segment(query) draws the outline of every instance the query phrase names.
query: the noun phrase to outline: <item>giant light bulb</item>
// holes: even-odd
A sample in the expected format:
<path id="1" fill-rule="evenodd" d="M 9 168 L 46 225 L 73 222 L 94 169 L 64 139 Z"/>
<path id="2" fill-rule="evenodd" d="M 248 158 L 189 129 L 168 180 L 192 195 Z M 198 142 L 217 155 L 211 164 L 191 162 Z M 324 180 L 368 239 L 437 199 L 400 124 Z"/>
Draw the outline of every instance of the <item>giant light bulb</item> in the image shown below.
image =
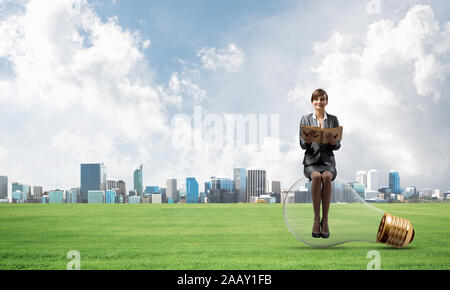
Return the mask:
<path id="1" fill-rule="evenodd" d="M 294 184 L 283 198 L 283 211 L 286 224 L 291 233 L 300 241 L 308 245 L 315 247 L 329 247 L 353 241 L 375 242 L 382 243 L 399 248 L 403 248 L 413 241 L 415 233 L 413 227 L 409 221 L 405 219 L 391 215 L 367 203 L 351 186 L 341 179 L 336 178 L 332 185 L 332 193 L 328 219 L 330 234 L 328 239 L 312 237 L 312 228 L 314 215 L 311 194 L 311 182 L 307 178 L 302 178 Z M 355 190 L 359 191 L 358 184 L 354 184 Z"/>

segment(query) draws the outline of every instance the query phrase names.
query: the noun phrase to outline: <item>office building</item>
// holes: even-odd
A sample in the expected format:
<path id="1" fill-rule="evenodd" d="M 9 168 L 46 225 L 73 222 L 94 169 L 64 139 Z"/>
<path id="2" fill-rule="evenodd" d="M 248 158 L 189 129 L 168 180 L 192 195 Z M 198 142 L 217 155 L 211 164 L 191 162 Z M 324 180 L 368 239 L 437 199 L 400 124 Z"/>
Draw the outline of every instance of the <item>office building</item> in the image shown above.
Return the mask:
<path id="1" fill-rule="evenodd" d="M 51 204 L 57 203 L 59 204 L 64 203 L 64 192 L 63 190 L 55 189 L 57 190 L 53 190 L 49 191 L 48 198 L 48 202 Z"/>
<path id="2" fill-rule="evenodd" d="M 416 195 L 416 188 L 413 184 L 412 186 L 408 186 L 405 190 L 403 193 L 402 191 L 403 197 L 408 198 L 412 197 Z"/>
<path id="3" fill-rule="evenodd" d="M 154 193 L 156 194 L 152 194 L 151 197 L 152 200 L 150 201 L 154 204 L 161 204 L 162 202 L 162 195 L 158 193 L 159 194 Z"/>
<path id="4" fill-rule="evenodd" d="M 236 193 L 237 198 L 237 202 L 248 202 L 247 200 L 247 196 L 246 192 L 247 188 L 247 183 L 246 168 L 234 168 L 233 174 L 234 184 L 234 190 Z M 205 191 L 206 193 L 206 188 Z"/>
<path id="5" fill-rule="evenodd" d="M 199 185 L 195 178 L 186 178 L 186 203 L 198 203 L 199 201 Z"/>
<path id="6" fill-rule="evenodd" d="M 43 187 L 41 186 L 33 186 L 33 196 L 40 197 L 42 197 L 43 191 Z"/>
<path id="7" fill-rule="evenodd" d="M 138 196 L 142 196 L 143 194 L 143 164 L 141 164 L 134 172 L 134 190 L 136 190 Z"/>
<path id="8" fill-rule="evenodd" d="M 8 198 L 8 177 L 6 176 L 0 176 L 0 198 Z"/>
<path id="9" fill-rule="evenodd" d="M 14 192 L 18 191 L 22 192 L 22 199 L 25 200 L 26 200 L 31 197 L 31 186 L 25 185 L 17 182 L 13 182 L 12 185 L 12 192 Z"/>
<path id="10" fill-rule="evenodd" d="M 134 195 L 136 196 L 128 196 L 127 199 L 128 203 L 131 204 L 140 204 L 141 202 L 142 197 L 140 196 Z"/>
<path id="11" fill-rule="evenodd" d="M 248 170 L 247 173 L 247 200 L 251 201 L 252 197 L 253 198 L 259 197 L 262 194 L 266 194 L 266 171 L 264 170 Z"/>
<path id="12" fill-rule="evenodd" d="M 222 190 L 232 192 L 234 191 L 234 182 L 230 178 L 222 177 L 211 177 L 211 190 Z"/>
<path id="13" fill-rule="evenodd" d="M 365 185 L 364 186 L 364 188 L 367 188 L 367 175 L 366 171 L 362 170 L 360 170 L 356 172 L 356 183 Z"/>
<path id="14" fill-rule="evenodd" d="M 144 192 L 148 194 L 159 193 L 159 186 L 147 186 L 146 185 L 145 190 Z"/>
<path id="15" fill-rule="evenodd" d="M 271 185 L 271 192 L 273 193 L 277 193 L 281 194 L 281 183 L 280 181 L 272 180 Z"/>
<path id="16" fill-rule="evenodd" d="M 350 186 L 363 201 L 365 198 L 365 185 L 361 183 L 357 182 L 352 182 L 348 184 L 350 185 Z"/>
<path id="17" fill-rule="evenodd" d="M 168 199 L 172 199 L 175 203 L 179 200 L 178 196 L 177 183 L 177 179 L 167 179 L 166 182 L 166 198 Z"/>
<path id="18" fill-rule="evenodd" d="M 89 190 L 88 193 L 88 203 L 104 203 L 105 201 L 105 191 L 101 190 Z"/>
<path id="19" fill-rule="evenodd" d="M 372 169 L 368 171 L 367 176 L 367 190 L 372 192 L 373 191 L 377 192 L 379 187 L 379 174 L 378 170 L 374 169 Z"/>
<path id="20" fill-rule="evenodd" d="M 106 183 L 106 190 L 112 190 L 116 188 L 117 188 L 117 182 L 114 180 L 107 180 Z"/>
<path id="21" fill-rule="evenodd" d="M 307 189 L 309 188 L 301 188 L 298 190 L 294 191 L 293 195 L 294 197 L 292 202 L 295 203 L 311 203 L 312 201 L 312 197 L 310 191 Z"/>
<path id="22" fill-rule="evenodd" d="M 368 201 L 373 201 L 377 199 L 378 191 L 374 191 L 368 190 L 365 193 L 365 200 Z"/>
<path id="23" fill-rule="evenodd" d="M 71 188 L 73 189 L 66 190 L 66 203 L 78 203 L 80 193 L 80 189 L 78 188 Z"/>
<path id="24" fill-rule="evenodd" d="M 116 190 L 107 190 L 105 193 L 105 203 L 113 204 L 116 203 Z"/>
<path id="25" fill-rule="evenodd" d="M 81 193 L 81 203 L 88 203 L 88 191 L 92 190 L 97 191 L 102 190 L 102 183 L 104 167 L 102 163 L 97 163 L 93 164 L 81 164 L 80 168 L 81 188 L 80 187 Z"/>
<path id="26" fill-rule="evenodd" d="M 396 194 L 400 194 L 401 193 L 400 184 L 400 179 L 399 172 L 395 170 L 390 170 L 389 175 L 389 188 L 390 188 L 392 193 Z"/>
<path id="27" fill-rule="evenodd" d="M 159 188 L 159 189 L 158 193 L 161 194 L 162 200 L 163 203 L 167 203 L 167 199 L 168 201 L 166 194 L 166 188 Z"/>

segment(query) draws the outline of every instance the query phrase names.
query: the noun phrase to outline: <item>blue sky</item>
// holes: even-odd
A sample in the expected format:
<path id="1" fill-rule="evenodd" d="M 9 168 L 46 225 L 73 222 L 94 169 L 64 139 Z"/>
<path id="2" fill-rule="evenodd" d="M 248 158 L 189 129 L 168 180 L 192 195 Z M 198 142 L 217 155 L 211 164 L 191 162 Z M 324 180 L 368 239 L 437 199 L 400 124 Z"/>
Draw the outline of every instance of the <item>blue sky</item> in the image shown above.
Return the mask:
<path id="1" fill-rule="evenodd" d="M 223 175 L 231 177 L 233 167 L 265 168 L 270 178 L 280 180 L 284 189 L 302 176 L 302 152 L 298 145 L 298 124 L 302 115 L 312 111 L 309 99 L 313 89 L 325 88 L 331 97 L 326 111 L 337 116 L 344 127 L 344 138 L 341 149 L 336 153 L 338 176 L 347 181 L 353 181 L 357 170 L 379 169 L 381 185 L 386 184 L 389 169 L 400 170 L 402 187 L 412 185 L 450 190 L 446 172 L 450 171 L 449 138 L 441 133 L 449 129 L 449 98 L 450 8 L 447 1 L 369 1 L 255 1 L 87 1 L 83 0 L 45 1 L 18 1 L 2 0 L 0 7 L 0 134 L 10 137 L 0 141 L 0 174 L 11 176 L 10 180 L 35 185 L 41 184 L 47 189 L 79 186 L 79 163 L 104 161 L 111 179 L 124 179 L 131 188 L 133 169 L 144 163 L 144 184 L 164 186 L 166 178 L 196 177 L 201 185 L 211 176 Z M 194 106 L 201 106 L 204 114 L 224 120 L 227 115 L 279 116 L 278 136 L 256 144 L 247 144 L 243 147 L 193 148 L 187 145 L 179 148 L 170 143 L 176 130 L 193 128 Z M 375 13 L 367 7 L 370 2 L 380 3 L 380 10 Z M 202 138 L 207 138 L 210 125 L 205 124 Z M 192 119 L 175 122 L 182 115 Z M 430 144 L 425 140 L 440 140 Z"/>

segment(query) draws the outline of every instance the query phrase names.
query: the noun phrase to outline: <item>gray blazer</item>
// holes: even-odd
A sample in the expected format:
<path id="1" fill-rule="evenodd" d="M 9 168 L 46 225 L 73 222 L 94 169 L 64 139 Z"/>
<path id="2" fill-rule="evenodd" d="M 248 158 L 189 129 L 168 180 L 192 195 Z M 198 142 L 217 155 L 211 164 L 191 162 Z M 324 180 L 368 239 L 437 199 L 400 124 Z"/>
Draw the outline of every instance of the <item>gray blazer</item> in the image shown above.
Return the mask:
<path id="1" fill-rule="evenodd" d="M 299 132 L 300 145 L 303 150 L 306 150 L 303 162 L 304 166 L 315 164 L 322 164 L 331 166 L 336 167 L 335 160 L 333 150 L 338 150 L 341 146 L 340 142 L 338 141 L 335 146 L 328 144 L 320 144 L 313 142 L 311 144 L 307 144 L 305 140 L 301 136 L 301 126 L 310 126 L 315 127 L 317 126 L 314 120 L 313 113 L 303 116 L 300 123 Z M 333 115 L 327 113 L 327 125 L 323 128 L 331 128 L 338 127 L 339 123 L 337 117 Z"/>

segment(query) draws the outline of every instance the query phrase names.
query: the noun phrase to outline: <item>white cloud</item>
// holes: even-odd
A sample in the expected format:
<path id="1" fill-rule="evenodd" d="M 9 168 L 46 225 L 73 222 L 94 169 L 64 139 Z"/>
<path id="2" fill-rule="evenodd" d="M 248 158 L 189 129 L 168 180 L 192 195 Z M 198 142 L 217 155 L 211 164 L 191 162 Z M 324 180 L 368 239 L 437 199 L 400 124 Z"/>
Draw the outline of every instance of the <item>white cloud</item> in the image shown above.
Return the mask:
<path id="1" fill-rule="evenodd" d="M 140 159 L 140 153 L 122 149 L 127 144 L 138 144 L 143 142 L 150 146 L 167 130 L 166 106 L 170 105 L 153 82 L 151 70 L 141 50 L 149 47 L 150 41 L 143 38 L 139 32 L 125 29 L 119 26 L 117 16 L 103 22 L 86 0 L 70 0 L 66 1 L 30 1 L 21 9 L 15 10 L 0 21 L 0 56 L 11 64 L 14 76 L 0 80 L 0 104 L 23 114 L 15 122 L 9 120 L 10 140 L 26 136 L 28 141 L 15 144 L 3 141 L 10 151 L 9 158 L 14 160 L 13 169 L 16 178 L 25 182 L 47 182 L 53 186 L 74 186 L 78 184 L 77 177 L 79 163 L 89 161 L 104 162 L 118 172 Z M 34 165 L 28 168 L 20 165 L 25 159 L 32 160 Z M 43 164 L 51 170 L 44 172 L 36 169 Z"/>
<path id="2" fill-rule="evenodd" d="M 219 69 L 224 69 L 227 71 L 234 71 L 242 66 L 244 62 L 245 54 L 241 48 L 237 47 L 234 43 L 230 43 L 225 49 L 218 49 L 214 47 L 204 47 L 200 49 L 197 53 L 197 57 L 201 58 L 203 68 L 215 71 Z"/>

